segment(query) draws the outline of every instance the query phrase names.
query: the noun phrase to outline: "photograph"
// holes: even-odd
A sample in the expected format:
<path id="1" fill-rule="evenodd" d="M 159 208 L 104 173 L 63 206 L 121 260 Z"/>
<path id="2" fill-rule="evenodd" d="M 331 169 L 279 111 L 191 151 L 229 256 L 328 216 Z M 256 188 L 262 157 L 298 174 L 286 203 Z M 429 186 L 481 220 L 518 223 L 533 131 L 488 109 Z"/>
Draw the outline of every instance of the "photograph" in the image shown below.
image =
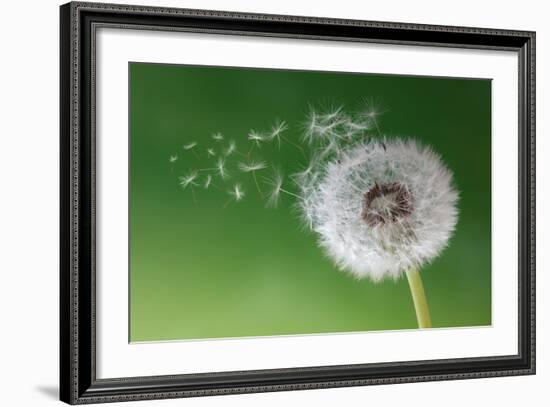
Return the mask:
<path id="1" fill-rule="evenodd" d="M 492 79 L 254 68 L 249 67 L 166 64 L 128 61 L 129 118 L 129 272 L 129 343 L 169 341 L 426 329 L 492 326 L 491 223 L 491 165 Z"/>

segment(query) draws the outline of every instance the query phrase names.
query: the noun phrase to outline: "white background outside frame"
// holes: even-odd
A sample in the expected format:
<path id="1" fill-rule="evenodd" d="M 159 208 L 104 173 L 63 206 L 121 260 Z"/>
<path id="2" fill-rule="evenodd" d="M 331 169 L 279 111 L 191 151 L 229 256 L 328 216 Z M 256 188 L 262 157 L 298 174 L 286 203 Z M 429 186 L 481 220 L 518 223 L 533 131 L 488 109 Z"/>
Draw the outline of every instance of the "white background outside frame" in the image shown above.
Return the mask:
<path id="1" fill-rule="evenodd" d="M 59 127 L 58 82 L 59 55 L 58 50 L 58 0 L 28 0 L 24 2 L 8 2 L 2 6 L 4 15 L 9 16 L 0 27 L 2 42 L 2 63 L 0 67 L 0 103 L 3 113 L 1 122 L 0 177 L 2 181 L 2 199 L 0 203 L 0 230 L 2 283 L 0 287 L 0 313 L 3 331 L 0 340 L 1 380 L 4 385 L 1 398 L 4 404 L 12 406 L 61 406 L 58 400 L 58 263 L 59 148 L 57 141 Z M 550 339 L 550 297 L 544 293 L 550 287 L 550 250 L 545 250 L 550 244 L 550 214 L 545 208 L 550 207 L 550 160 L 545 159 L 550 153 L 550 120 L 546 114 L 537 116 L 537 176 L 537 239 L 539 250 L 537 254 L 537 343 L 537 375 L 382 386 L 352 387 L 318 390 L 251 394 L 115 404 L 122 406 L 256 407 L 303 406 L 421 405 L 425 407 L 456 407 L 479 405 L 518 406 L 527 403 L 542 405 L 547 397 L 550 378 L 550 349 L 545 345 Z M 537 110 L 544 113 L 550 109 L 550 78 L 545 74 L 550 68 L 550 27 L 547 23 L 547 3 L 534 0 L 517 1 L 503 0 L 463 0 L 454 4 L 431 0 L 394 0 L 383 2 L 288 0 L 265 2 L 239 0 L 131 0 L 135 4 L 349 18 L 361 19 L 533 30 L 537 30 Z"/>

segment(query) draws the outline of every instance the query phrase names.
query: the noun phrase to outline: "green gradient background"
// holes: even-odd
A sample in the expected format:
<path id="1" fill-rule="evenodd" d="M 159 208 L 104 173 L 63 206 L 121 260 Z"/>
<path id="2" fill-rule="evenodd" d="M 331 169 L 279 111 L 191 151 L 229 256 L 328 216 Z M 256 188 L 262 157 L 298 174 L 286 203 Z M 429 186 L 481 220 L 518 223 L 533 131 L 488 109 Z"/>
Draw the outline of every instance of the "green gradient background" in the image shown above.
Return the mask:
<path id="1" fill-rule="evenodd" d="M 293 201 L 284 195 L 278 209 L 266 208 L 254 188 L 252 178 L 239 175 L 247 194 L 245 201 L 224 206 L 228 199 L 226 191 L 195 189 L 196 204 L 190 190 L 181 189 L 176 178 L 192 169 L 213 166 L 205 156 L 200 159 L 182 149 L 182 144 L 195 140 L 202 155 L 207 146 L 217 147 L 210 134 L 219 131 L 236 140 L 242 151 L 251 144 L 246 140 L 249 129 L 267 130 L 278 117 L 291 126 L 285 136 L 298 141 L 308 105 L 344 104 L 349 111 L 359 108 L 364 97 L 377 99 L 386 111 L 379 121 L 383 134 L 395 136 L 412 136 L 433 147 L 453 171 L 460 194 L 460 215 L 456 233 L 442 255 L 422 271 L 434 327 L 491 325 L 491 80 L 475 80 L 338 73 L 199 67 L 130 63 L 130 156 L 130 341 L 143 341 L 406 329 L 416 328 L 415 314 L 406 279 L 375 284 L 367 280 L 359 281 L 337 270 L 318 247 L 314 234 L 302 228 Z M 254 151 L 254 157 L 278 163 L 287 175 L 305 163 L 300 151 L 286 142 L 280 150 L 273 144 Z M 172 167 L 167 158 L 176 153 L 180 158 Z M 218 186 L 228 190 L 232 184 L 217 181 Z M 228 165 L 236 166 L 235 158 Z"/>

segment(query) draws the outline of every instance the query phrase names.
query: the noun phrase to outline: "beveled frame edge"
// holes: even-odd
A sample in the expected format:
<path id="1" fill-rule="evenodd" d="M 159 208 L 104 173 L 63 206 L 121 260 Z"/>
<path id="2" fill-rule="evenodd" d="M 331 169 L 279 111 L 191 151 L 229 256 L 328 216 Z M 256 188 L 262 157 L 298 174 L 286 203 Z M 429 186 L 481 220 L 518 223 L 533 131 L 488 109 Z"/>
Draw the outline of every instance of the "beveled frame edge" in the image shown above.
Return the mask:
<path id="1" fill-rule="evenodd" d="M 60 399 L 71 404 L 77 404 L 305 389 L 518 375 L 535 374 L 535 32 L 523 31 L 291 16 L 77 2 L 61 5 L 60 13 L 60 275 Z M 93 51 L 89 39 L 87 14 L 110 18 L 114 24 L 126 28 L 201 31 L 219 33 L 370 42 L 509 50 L 517 50 L 519 57 L 519 241 L 519 353 L 511 356 L 376 364 L 184 375 L 109 379 L 95 379 L 95 230 L 94 181 L 95 177 L 94 124 L 94 80 Z M 128 20 L 156 21 L 151 25 Z M 178 19 L 187 20 L 178 26 Z"/>

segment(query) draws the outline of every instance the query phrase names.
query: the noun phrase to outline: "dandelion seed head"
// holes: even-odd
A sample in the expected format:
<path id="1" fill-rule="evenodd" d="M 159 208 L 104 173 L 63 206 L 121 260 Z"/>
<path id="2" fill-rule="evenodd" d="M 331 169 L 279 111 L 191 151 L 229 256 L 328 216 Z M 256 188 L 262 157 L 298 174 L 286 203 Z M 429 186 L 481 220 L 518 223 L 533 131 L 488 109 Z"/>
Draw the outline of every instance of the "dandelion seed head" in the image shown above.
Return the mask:
<path id="1" fill-rule="evenodd" d="M 299 184 L 301 191 L 300 204 L 304 220 L 319 236 L 319 244 L 340 269 L 347 271 L 359 278 L 367 277 L 376 282 L 389 277 L 396 279 L 412 267 L 420 267 L 436 258 L 446 246 L 454 230 L 458 217 L 457 203 L 458 194 L 453 185 L 452 174 L 433 150 L 413 140 L 390 139 L 385 141 L 374 140 L 357 143 L 342 150 L 337 156 L 324 163 L 314 172 L 318 175 Z"/>
<path id="2" fill-rule="evenodd" d="M 239 163 L 238 168 L 243 172 L 253 172 L 261 170 L 267 168 L 267 164 L 265 162 L 261 161 L 252 161 L 248 163 L 242 163 L 244 162 Z"/>

